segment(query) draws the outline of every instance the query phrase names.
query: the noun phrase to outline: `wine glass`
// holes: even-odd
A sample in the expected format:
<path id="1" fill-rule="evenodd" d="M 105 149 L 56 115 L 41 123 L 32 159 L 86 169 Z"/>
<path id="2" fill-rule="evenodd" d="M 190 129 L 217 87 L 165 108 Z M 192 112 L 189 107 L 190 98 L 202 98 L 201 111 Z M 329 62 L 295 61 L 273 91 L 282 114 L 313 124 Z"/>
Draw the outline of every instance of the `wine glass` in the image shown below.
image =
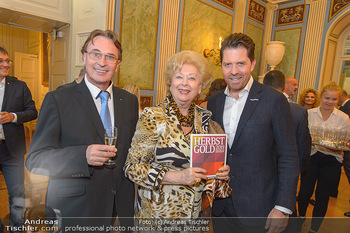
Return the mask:
<path id="1" fill-rule="evenodd" d="M 118 132 L 116 127 L 105 128 L 105 145 L 116 146 L 117 138 L 117 134 Z M 107 168 L 113 168 L 115 166 L 116 162 L 116 161 L 112 159 L 114 158 L 110 158 L 104 163 Z"/>

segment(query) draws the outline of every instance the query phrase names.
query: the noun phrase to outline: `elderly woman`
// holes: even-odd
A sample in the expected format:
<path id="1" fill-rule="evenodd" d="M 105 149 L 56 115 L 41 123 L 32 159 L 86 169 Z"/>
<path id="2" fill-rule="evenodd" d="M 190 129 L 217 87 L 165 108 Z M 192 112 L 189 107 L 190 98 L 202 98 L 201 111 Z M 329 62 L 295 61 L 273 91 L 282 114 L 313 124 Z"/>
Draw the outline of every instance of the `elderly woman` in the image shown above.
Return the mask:
<path id="1" fill-rule="evenodd" d="M 336 188 L 341 172 L 341 167 L 344 153 L 340 150 L 329 149 L 323 146 L 315 145 L 312 151 L 308 169 L 305 175 L 301 178 L 301 182 L 298 200 L 298 208 L 300 217 L 305 217 L 306 211 L 311 197 L 316 185 L 315 196 L 316 201 L 313 211 L 313 217 L 311 225 L 311 230 L 308 232 L 317 232 L 327 211 L 330 193 Z M 338 102 L 341 90 L 341 89 L 335 82 L 331 82 L 323 88 L 320 99 L 321 105 L 319 107 L 308 110 L 308 117 L 309 125 L 315 125 L 320 126 L 325 130 L 336 128 L 350 131 L 350 121 L 348 115 L 335 108 Z"/>
<path id="2" fill-rule="evenodd" d="M 126 176 L 138 185 L 138 194 L 136 210 L 136 217 L 145 218 L 197 218 L 201 210 L 201 197 L 204 186 L 207 179 L 206 170 L 198 167 L 190 167 L 190 134 L 208 134 L 209 122 L 214 123 L 210 119 L 211 115 L 209 111 L 194 104 L 192 100 L 210 83 L 211 73 L 208 63 L 200 53 L 190 51 L 182 51 L 172 56 L 167 62 L 164 74 L 167 84 L 169 93 L 164 102 L 155 107 L 145 108 L 139 120 L 124 168 Z M 215 178 L 221 180 L 228 180 L 229 166 L 223 166 Z M 227 185 L 227 181 L 222 183 Z"/>
<path id="3" fill-rule="evenodd" d="M 300 105 L 308 110 L 315 107 L 319 106 L 318 92 L 314 89 L 310 88 L 306 89 L 300 94 L 300 95 L 298 103 Z"/>

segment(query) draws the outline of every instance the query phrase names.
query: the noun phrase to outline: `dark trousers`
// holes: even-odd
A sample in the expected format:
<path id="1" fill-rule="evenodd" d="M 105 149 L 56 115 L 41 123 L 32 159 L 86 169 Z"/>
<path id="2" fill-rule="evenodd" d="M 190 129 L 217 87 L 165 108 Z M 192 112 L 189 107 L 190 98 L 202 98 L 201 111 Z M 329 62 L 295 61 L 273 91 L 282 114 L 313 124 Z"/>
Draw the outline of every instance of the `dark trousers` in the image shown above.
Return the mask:
<path id="1" fill-rule="evenodd" d="M 0 144 L 0 169 L 4 177 L 8 191 L 9 196 L 10 210 L 10 225 L 15 226 L 21 225 L 24 218 L 24 216 L 18 216 L 14 213 L 11 213 L 11 209 L 14 210 L 18 208 L 17 206 L 11 207 L 13 204 L 14 195 L 21 198 L 24 208 L 24 193 L 23 189 L 24 183 L 24 158 L 18 159 L 11 156 L 6 147 L 6 144 Z M 16 190 L 22 190 L 20 195 Z"/>
<path id="2" fill-rule="evenodd" d="M 308 205 L 316 184 L 317 183 L 315 194 L 316 203 L 313 210 L 313 217 L 317 217 L 312 219 L 311 229 L 317 232 L 319 228 L 327 211 L 329 199 L 331 193 L 337 185 L 337 181 L 340 175 L 341 171 L 341 165 L 334 156 L 324 154 L 320 152 L 315 153 L 317 154 L 312 155 L 310 161 L 308 169 L 305 175 L 301 179 L 301 183 L 298 198 L 298 207 L 299 215 L 305 216 Z"/>
<path id="3" fill-rule="evenodd" d="M 347 177 L 349 183 L 350 185 L 350 151 L 346 151 L 345 153 L 344 151 L 344 159 L 343 164 L 345 173 Z"/>
<path id="4" fill-rule="evenodd" d="M 265 233 L 268 231 L 264 228 L 265 226 L 266 218 L 251 218 L 237 217 L 235 212 L 233 203 L 231 198 L 228 198 L 226 204 L 225 208 L 223 212 L 220 216 L 212 216 L 212 221 L 214 233 L 230 232 L 231 233 Z"/>

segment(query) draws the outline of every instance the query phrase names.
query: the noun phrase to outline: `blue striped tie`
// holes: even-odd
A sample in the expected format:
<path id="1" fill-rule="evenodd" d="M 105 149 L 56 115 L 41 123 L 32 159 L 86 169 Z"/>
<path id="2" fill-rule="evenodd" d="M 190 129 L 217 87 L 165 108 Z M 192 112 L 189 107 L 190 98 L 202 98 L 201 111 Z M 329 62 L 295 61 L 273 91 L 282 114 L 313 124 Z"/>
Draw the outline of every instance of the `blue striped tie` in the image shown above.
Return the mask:
<path id="1" fill-rule="evenodd" d="M 105 129 L 107 128 L 111 128 L 112 127 L 110 114 L 108 106 L 108 99 L 110 95 L 109 92 L 105 91 L 103 92 L 101 91 L 99 95 L 102 101 L 101 105 L 101 109 L 100 116 Z"/>

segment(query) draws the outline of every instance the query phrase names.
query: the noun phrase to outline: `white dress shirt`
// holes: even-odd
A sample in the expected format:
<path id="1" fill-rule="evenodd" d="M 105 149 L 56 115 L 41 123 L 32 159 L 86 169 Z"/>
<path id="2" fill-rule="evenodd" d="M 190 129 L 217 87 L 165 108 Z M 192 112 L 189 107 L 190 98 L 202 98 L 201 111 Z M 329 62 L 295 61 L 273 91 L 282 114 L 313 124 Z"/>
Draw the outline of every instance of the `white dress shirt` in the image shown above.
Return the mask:
<path id="1" fill-rule="evenodd" d="M 84 77 L 84 82 L 85 80 L 86 85 L 89 90 L 94 101 L 94 102 L 99 114 L 100 114 L 101 110 L 101 106 L 102 102 L 101 98 L 99 98 L 99 94 L 101 91 L 100 89 L 88 81 L 86 77 Z M 111 80 L 111 83 L 109 87 L 108 87 L 106 91 L 108 91 L 110 95 L 110 97 L 108 100 L 108 106 L 111 118 L 112 127 L 114 127 L 114 113 L 113 94 L 113 90 L 112 88 L 113 84 Z"/>
<path id="2" fill-rule="evenodd" d="M 308 119 L 309 125 L 318 125 L 324 127 L 322 128 L 336 127 L 340 129 L 346 129 L 350 131 L 350 123 L 349 116 L 343 112 L 335 108 L 334 109 L 329 118 L 325 121 L 323 120 L 322 115 L 320 111 L 320 107 L 316 107 L 308 110 Z M 318 150 L 319 151 L 325 154 L 335 156 L 338 161 L 342 163 L 344 154 L 343 151 L 339 151 L 335 152 L 334 150 L 328 150 L 327 148 L 319 146 L 313 146 L 311 153 L 311 155 L 315 154 Z"/>
<path id="3" fill-rule="evenodd" d="M 225 105 L 224 107 L 223 118 L 223 122 L 225 133 L 227 134 L 228 138 L 228 144 L 230 148 L 231 148 L 236 132 L 239 121 L 248 97 L 249 91 L 251 87 L 253 82 L 253 78 L 251 76 L 247 84 L 242 91 L 238 94 L 239 97 L 240 98 L 236 99 L 230 95 L 228 85 L 223 93 L 226 95 Z"/>

